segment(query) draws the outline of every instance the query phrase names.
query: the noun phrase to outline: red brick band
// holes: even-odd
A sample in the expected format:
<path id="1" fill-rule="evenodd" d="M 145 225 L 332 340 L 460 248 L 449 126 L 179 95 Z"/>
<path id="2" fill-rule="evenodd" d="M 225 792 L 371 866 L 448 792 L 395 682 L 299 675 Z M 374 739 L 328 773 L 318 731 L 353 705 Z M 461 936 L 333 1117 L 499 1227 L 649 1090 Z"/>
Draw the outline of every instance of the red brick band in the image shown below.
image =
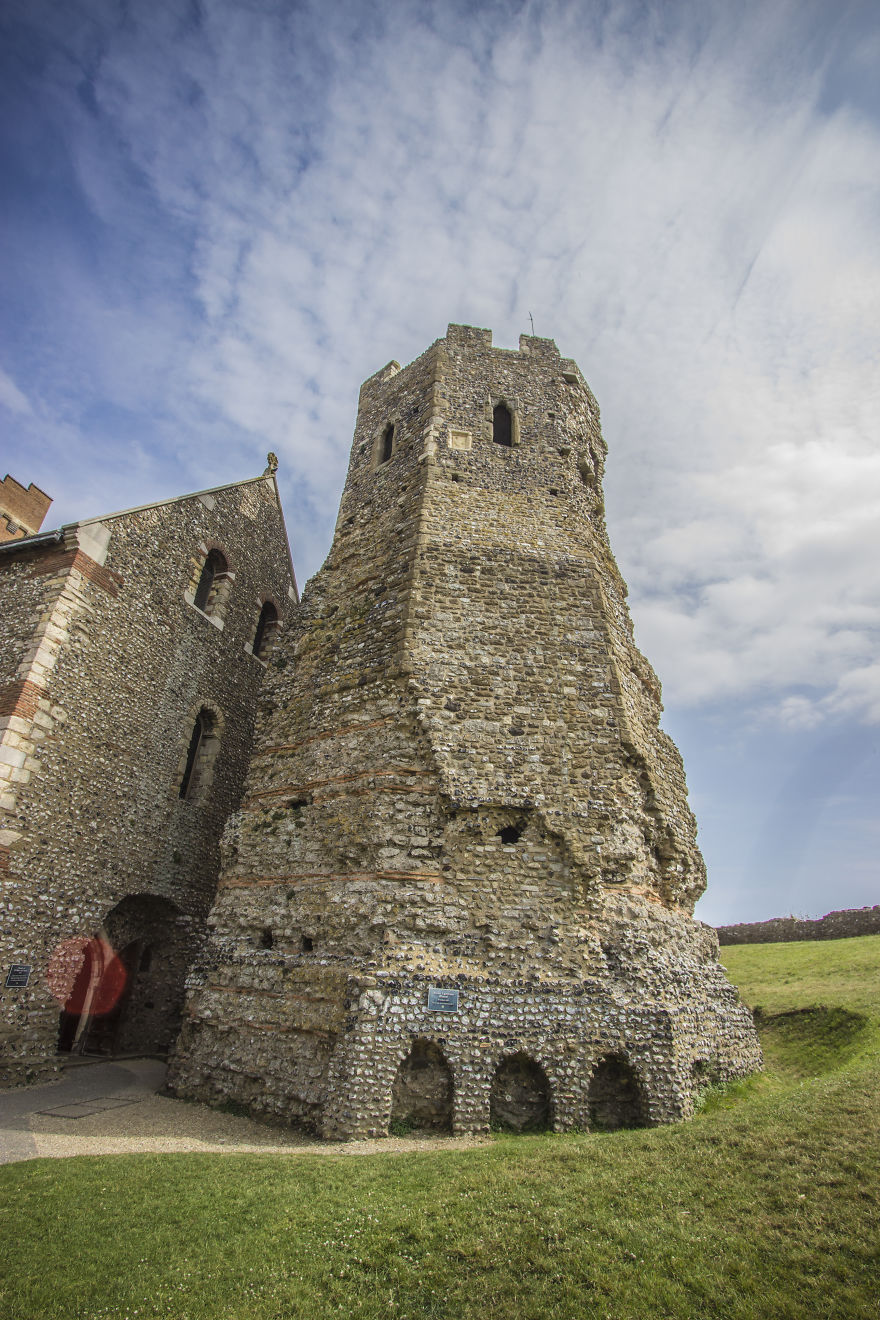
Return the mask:
<path id="1" fill-rule="evenodd" d="M 13 715 L 25 719 L 32 719 L 39 707 L 39 699 L 46 697 L 46 689 L 29 680 L 15 680 L 0 688 L 0 717 Z"/>
<path id="2" fill-rule="evenodd" d="M 113 596 L 117 595 L 123 580 L 120 574 L 114 572 L 99 564 L 79 548 L 69 550 L 57 550 L 36 556 L 30 570 L 32 576 L 42 576 L 71 569 L 79 572 L 91 582 Z"/>
<path id="3" fill-rule="evenodd" d="M 123 581 L 122 576 L 99 564 L 81 550 L 77 549 L 74 555 L 72 566 L 90 581 L 104 590 L 112 596 L 116 596 Z"/>
<path id="4" fill-rule="evenodd" d="M 390 777 L 400 775 L 427 777 L 433 776 L 434 772 L 416 767 L 399 766 L 388 768 L 373 768 L 352 774 L 317 780 L 265 790 L 249 795 L 243 804 L 243 809 L 250 809 L 250 804 L 265 798 L 291 796 L 338 784 L 352 783 L 365 778 Z M 405 786 L 394 786 L 402 791 L 423 791 Z"/>
<path id="5" fill-rule="evenodd" d="M 394 723 L 394 717 L 390 716 L 367 723 L 351 724 L 328 730 L 324 730 L 298 742 L 266 746 L 263 750 L 254 752 L 252 759 L 256 759 L 279 754 L 290 752 L 308 744 L 357 732 L 366 731 Z"/>
<path id="6" fill-rule="evenodd" d="M 439 884 L 443 879 L 442 873 L 423 871 L 407 872 L 406 871 L 382 871 L 340 874 L 323 872 L 305 873 L 282 873 L 264 877 L 253 876 L 221 878 L 217 889 L 238 888 L 258 888 L 284 884 L 294 884 L 301 885 L 331 883 L 350 883 L 368 881 L 387 880 L 403 882 L 416 882 L 427 881 Z"/>

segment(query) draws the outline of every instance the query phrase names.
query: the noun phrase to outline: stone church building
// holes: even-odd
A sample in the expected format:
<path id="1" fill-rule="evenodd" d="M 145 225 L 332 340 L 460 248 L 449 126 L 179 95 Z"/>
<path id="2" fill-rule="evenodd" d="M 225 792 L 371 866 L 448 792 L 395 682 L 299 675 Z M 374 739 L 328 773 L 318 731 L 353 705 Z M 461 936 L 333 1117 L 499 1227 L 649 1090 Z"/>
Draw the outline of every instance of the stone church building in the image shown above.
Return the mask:
<path id="1" fill-rule="evenodd" d="M 52 1075 L 58 1053 L 166 1052 L 178 1033 L 186 972 L 203 939 L 219 871 L 219 839 L 226 819 L 239 803 L 251 746 L 257 700 L 271 650 L 283 637 L 297 603 L 293 571 L 271 456 L 268 471 L 251 480 L 39 532 L 50 497 L 7 476 L 0 487 L 0 1019 L 0 1086 Z"/>
<path id="2" fill-rule="evenodd" d="M 329 556 L 298 602 L 273 467 L 251 480 L 40 533 L 42 492 L 5 478 L 0 524 L 0 878 L 3 980 L 0 991 L 1 1084 L 36 1078 L 56 1068 L 58 1053 L 170 1052 L 170 1090 L 342 1139 L 419 1128 L 453 1131 L 622 1126 L 687 1118 L 706 1083 L 744 1075 L 762 1063 L 753 1022 L 719 967 L 716 934 L 692 916 L 706 879 L 678 751 L 660 727 L 660 683 L 634 643 L 624 585 L 607 540 L 601 491 L 605 454 L 597 404 L 578 367 L 549 340 L 523 335 L 517 350 L 496 349 L 489 331 L 456 325 L 406 368 L 392 362 L 363 384 L 346 485 Z"/>

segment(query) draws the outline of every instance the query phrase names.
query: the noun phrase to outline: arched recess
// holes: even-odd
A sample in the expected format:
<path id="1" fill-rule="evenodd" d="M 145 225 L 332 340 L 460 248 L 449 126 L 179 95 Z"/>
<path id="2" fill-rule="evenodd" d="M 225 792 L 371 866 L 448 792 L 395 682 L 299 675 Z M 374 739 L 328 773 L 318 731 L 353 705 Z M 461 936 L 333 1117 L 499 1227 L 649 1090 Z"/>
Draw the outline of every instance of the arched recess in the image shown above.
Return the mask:
<path id="1" fill-rule="evenodd" d="M 503 1057 L 496 1069 L 490 1093 L 490 1124 L 495 1129 L 519 1132 L 544 1130 L 550 1126 L 552 1119 L 552 1108 L 550 1084 L 542 1066 L 523 1052 Z"/>
<path id="2" fill-rule="evenodd" d="M 451 1132 L 453 1115 L 453 1079 L 450 1067 L 441 1049 L 433 1042 L 423 1039 L 416 1039 L 398 1068 L 393 1085 L 391 1120 L 392 1128 L 397 1125 L 418 1130 Z"/>
<path id="3" fill-rule="evenodd" d="M 594 1067 L 589 1086 L 588 1099 L 590 1122 L 593 1128 L 606 1131 L 644 1126 L 647 1121 L 647 1110 L 643 1090 L 634 1068 L 622 1054 L 613 1054 L 601 1058 Z"/>
<path id="4" fill-rule="evenodd" d="M 185 757 L 179 769 L 178 797 L 191 802 L 201 802 L 206 798 L 213 779 L 215 764 L 220 747 L 222 721 L 218 711 L 208 706 L 204 706 L 199 709 L 192 727 Z"/>
<path id="5" fill-rule="evenodd" d="M 271 600 L 266 600 L 262 605 L 252 645 L 252 652 L 259 659 L 263 661 L 267 660 L 275 644 L 279 627 L 279 617 L 277 608 Z"/>
<path id="6" fill-rule="evenodd" d="M 179 1030 L 184 991 L 184 980 L 195 950 L 190 925 L 172 902 L 156 896 L 143 894 L 127 896 L 109 912 L 98 935 L 84 943 L 82 962 L 61 1015 L 58 1049 L 80 1053 L 166 1053 Z"/>
<path id="7" fill-rule="evenodd" d="M 394 452 L 395 427 L 393 423 L 389 423 L 384 429 L 381 440 L 379 450 L 379 463 L 382 464 L 390 460 Z"/>
<path id="8" fill-rule="evenodd" d="M 233 579 L 226 556 L 218 548 L 209 550 L 202 563 L 195 591 L 193 603 L 197 609 L 214 618 L 223 619 L 229 594 Z"/>

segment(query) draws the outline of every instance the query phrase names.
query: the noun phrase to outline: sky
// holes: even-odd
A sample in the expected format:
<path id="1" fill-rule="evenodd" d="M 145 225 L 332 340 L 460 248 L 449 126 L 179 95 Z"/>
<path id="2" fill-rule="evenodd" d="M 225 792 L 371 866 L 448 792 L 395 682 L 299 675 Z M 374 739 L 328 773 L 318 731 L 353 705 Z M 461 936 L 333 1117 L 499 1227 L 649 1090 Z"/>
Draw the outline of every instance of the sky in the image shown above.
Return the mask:
<path id="1" fill-rule="evenodd" d="M 326 556 L 345 474 L 360 382 L 393 358 L 405 364 L 457 322 L 492 328 L 496 345 L 513 348 L 531 325 L 577 361 L 599 402 L 609 453 L 605 491 L 610 542 L 628 584 L 637 640 L 664 684 L 664 726 L 681 747 L 710 883 L 697 915 L 714 924 L 880 903 L 880 865 L 880 378 L 877 373 L 880 260 L 880 5 L 866 0 L 470 0 L 5 0 L 0 12 L 0 470 L 55 496 L 47 527 L 256 475 L 273 449 L 300 584 Z"/>

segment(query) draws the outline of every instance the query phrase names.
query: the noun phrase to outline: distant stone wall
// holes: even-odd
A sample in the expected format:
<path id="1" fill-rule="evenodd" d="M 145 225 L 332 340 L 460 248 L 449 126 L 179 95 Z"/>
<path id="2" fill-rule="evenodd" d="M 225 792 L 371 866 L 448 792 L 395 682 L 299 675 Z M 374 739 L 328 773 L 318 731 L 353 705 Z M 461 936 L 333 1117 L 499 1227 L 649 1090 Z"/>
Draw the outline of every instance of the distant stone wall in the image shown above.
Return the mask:
<path id="1" fill-rule="evenodd" d="M 880 934 L 880 906 L 834 911 L 816 919 L 803 919 L 792 917 L 772 919 L 764 922 L 746 923 L 718 927 L 717 932 L 720 945 L 779 942 L 845 938 L 871 934 Z"/>

